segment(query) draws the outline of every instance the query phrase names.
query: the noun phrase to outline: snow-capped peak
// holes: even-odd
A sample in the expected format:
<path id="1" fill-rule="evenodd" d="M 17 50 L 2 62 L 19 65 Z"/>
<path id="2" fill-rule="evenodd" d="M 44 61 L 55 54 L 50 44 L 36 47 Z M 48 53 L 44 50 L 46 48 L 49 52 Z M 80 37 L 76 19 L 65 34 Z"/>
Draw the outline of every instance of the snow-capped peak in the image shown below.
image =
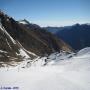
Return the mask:
<path id="1" fill-rule="evenodd" d="M 24 20 L 19 20 L 18 22 L 22 24 L 30 24 L 29 21 L 28 22 L 25 18 Z"/>

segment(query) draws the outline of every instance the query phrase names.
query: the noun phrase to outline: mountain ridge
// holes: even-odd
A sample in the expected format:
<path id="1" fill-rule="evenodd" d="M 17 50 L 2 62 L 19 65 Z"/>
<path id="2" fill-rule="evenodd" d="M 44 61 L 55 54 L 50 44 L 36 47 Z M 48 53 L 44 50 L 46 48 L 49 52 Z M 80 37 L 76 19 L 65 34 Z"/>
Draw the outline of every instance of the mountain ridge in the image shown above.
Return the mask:
<path id="1" fill-rule="evenodd" d="M 90 47 L 90 24 L 89 23 L 83 24 L 78 24 L 78 23 L 71 26 L 59 27 L 48 27 L 50 28 L 46 27 L 47 31 L 51 32 L 52 33 L 58 37 L 59 38 L 60 38 L 70 45 L 73 49 L 78 50 L 79 50 L 86 47 Z"/>
<path id="2" fill-rule="evenodd" d="M 17 21 L 16 21 L 11 17 L 10 17 L 2 12 L 0 12 L 0 24 L 1 22 L 0 27 L 1 27 L 0 29 L 1 37 L 0 42 L 2 42 L 2 44 L 0 46 L 0 50 L 4 51 L 6 50 L 8 54 L 13 54 L 13 56 L 20 56 L 20 60 L 22 60 L 22 58 L 24 58 L 28 56 L 28 60 L 30 57 L 30 59 L 34 58 L 38 56 L 43 56 L 48 55 L 54 52 L 59 52 L 60 50 L 64 50 L 68 52 L 68 51 L 72 51 L 72 48 L 63 41 L 60 39 L 59 39 L 54 35 L 48 32 L 42 28 L 40 27 L 35 27 L 35 24 L 31 24 L 27 25 L 20 23 Z M 27 56 L 23 56 L 22 54 L 23 53 Z M 13 49 L 11 50 L 10 51 L 10 46 Z M 5 54 L 4 52 L 3 54 Z M 16 50 L 18 51 L 15 51 Z M 6 56 L 7 58 L 7 55 Z M 2 60 L 3 62 L 3 59 Z"/>

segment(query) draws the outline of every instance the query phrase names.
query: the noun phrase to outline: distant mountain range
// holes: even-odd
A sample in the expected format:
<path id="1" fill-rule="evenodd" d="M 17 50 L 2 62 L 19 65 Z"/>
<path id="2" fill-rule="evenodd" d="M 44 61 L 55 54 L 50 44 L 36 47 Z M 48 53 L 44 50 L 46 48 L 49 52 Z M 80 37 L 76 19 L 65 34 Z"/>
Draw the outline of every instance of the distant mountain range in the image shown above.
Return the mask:
<path id="1" fill-rule="evenodd" d="M 11 17 L 10 17 L 6 14 L 4 14 L 1 10 L 0 13 L 0 62 L 3 61 L 3 62 L 14 61 L 20 61 L 25 59 L 23 58 L 28 58 L 32 59 L 38 56 L 43 56 L 48 55 L 54 52 L 59 52 L 61 50 L 68 51 L 72 51 L 72 48 L 62 40 L 58 38 L 54 35 L 37 25 L 36 24 L 32 24 L 28 22 L 28 21 L 24 19 L 25 20 L 16 21 Z"/>
<path id="2" fill-rule="evenodd" d="M 79 50 L 86 47 L 90 47 L 90 24 L 74 24 L 76 25 L 61 27 L 46 27 L 45 29 L 50 32 L 52 33 L 63 40 L 70 45 L 73 49 L 78 50 Z"/>

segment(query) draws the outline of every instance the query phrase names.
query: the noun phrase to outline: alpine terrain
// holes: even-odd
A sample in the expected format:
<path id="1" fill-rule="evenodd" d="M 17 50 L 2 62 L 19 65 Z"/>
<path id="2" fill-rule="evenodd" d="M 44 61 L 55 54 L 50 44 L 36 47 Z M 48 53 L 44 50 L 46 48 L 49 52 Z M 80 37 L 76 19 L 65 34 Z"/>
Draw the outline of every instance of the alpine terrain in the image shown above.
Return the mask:
<path id="1" fill-rule="evenodd" d="M 54 52 L 60 52 L 60 50 L 63 50 L 69 52 L 67 51 L 72 51 L 72 48 L 62 40 L 57 38 L 57 37 L 46 31 L 39 26 L 35 24 L 31 24 L 26 20 L 15 21 L 13 18 L 5 14 L 1 11 L 0 12 L 0 67 L 5 65 L 4 64 L 14 65 L 12 64 L 15 62 L 20 62 L 24 60 L 28 60 L 33 61 L 33 59 L 42 56 L 40 57 L 45 56 L 47 56 Z"/>
<path id="2" fill-rule="evenodd" d="M 63 37 L 64 34 L 66 38 L 66 34 L 64 33 L 62 33 L 60 37 L 59 38 L 57 37 L 59 33 L 59 31 L 56 35 L 56 36 L 50 32 L 49 33 L 46 29 L 39 26 L 35 24 L 33 24 L 27 21 L 26 19 L 17 21 L 15 20 L 11 17 L 1 11 L 0 12 L 0 90 L 90 90 L 90 48 L 87 44 L 83 43 L 82 44 L 86 48 L 81 49 L 82 47 L 77 45 L 80 43 L 76 43 L 73 41 L 75 44 L 77 48 L 71 48 L 74 47 L 70 44 L 66 44 L 68 43 L 65 39 L 65 42 Z M 70 29 L 70 32 L 68 30 L 68 33 L 72 32 L 73 31 L 78 32 L 75 30 L 80 29 L 81 26 L 75 27 L 77 26 L 74 26 L 72 27 L 77 29 L 71 31 L 70 27 L 67 28 Z M 83 32 L 80 38 L 84 35 L 84 32 Z M 74 39 L 72 38 L 68 38 L 72 41 Z M 79 37 L 79 33 L 78 36 L 75 40 L 77 40 Z M 85 38 L 83 40 L 87 42 Z M 77 50 L 78 49 L 77 53 L 75 50 Z M 66 29 L 65 32 L 67 32 Z M 63 30 L 61 31 L 64 32 Z M 89 37 L 88 40 L 89 42 Z"/>

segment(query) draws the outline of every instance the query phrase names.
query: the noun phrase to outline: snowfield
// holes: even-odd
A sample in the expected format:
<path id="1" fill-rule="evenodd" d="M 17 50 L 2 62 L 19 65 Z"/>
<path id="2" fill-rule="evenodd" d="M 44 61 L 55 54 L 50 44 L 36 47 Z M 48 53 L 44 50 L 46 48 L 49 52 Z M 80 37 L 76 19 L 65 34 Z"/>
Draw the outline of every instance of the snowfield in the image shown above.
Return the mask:
<path id="1" fill-rule="evenodd" d="M 48 63 L 45 65 L 44 66 L 46 56 L 40 59 L 41 58 L 38 58 L 39 60 L 35 62 L 33 62 L 31 67 L 27 68 L 28 67 L 22 68 L 21 69 L 21 65 L 20 65 L 16 67 L 11 67 L 7 69 L 8 68 L 1 68 L 0 71 L 0 87 L 2 87 L 2 89 L 0 90 L 6 90 L 5 87 L 18 87 L 15 89 L 6 89 L 9 90 L 90 90 L 90 49 L 89 47 L 79 51 L 76 56 L 75 54 L 66 55 L 64 52 L 63 54 L 55 53 L 49 56 Z"/>

